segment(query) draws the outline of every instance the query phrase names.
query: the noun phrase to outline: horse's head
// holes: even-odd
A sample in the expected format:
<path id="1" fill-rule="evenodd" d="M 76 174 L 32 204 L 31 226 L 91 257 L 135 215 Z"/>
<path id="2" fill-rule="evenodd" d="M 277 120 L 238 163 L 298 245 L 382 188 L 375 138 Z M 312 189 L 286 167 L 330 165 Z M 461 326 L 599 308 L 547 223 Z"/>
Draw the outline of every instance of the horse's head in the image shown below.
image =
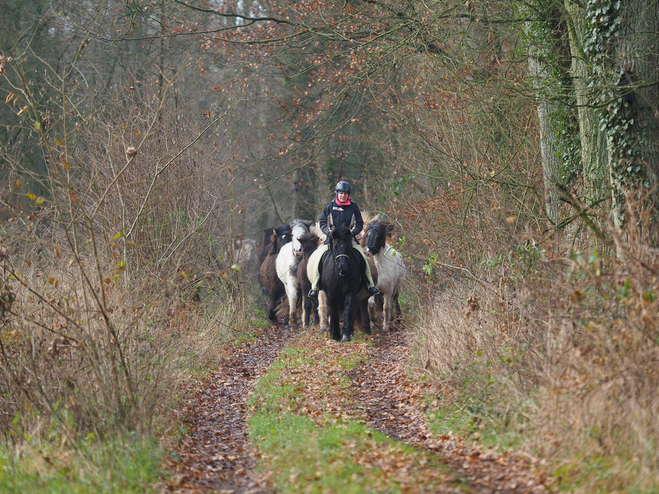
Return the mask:
<path id="1" fill-rule="evenodd" d="M 364 245 L 364 250 L 373 255 L 377 255 L 385 246 L 387 234 L 393 230 L 393 226 L 389 224 L 379 221 L 374 221 L 366 224 L 366 229 Z"/>
<path id="2" fill-rule="evenodd" d="M 282 246 L 292 241 L 292 232 L 290 226 L 286 224 L 278 226 L 273 229 L 272 240 L 272 247 L 273 247 L 271 252 L 278 253 Z"/>
<path id="3" fill-rule="evenodd" d="M 314 232 L 309 232 L 304 234 L 298 239 L 301 246 L 302 252 L 305 257 L 311 254 L 317 247 L 320 239 Z"/>
<path id="4" fill-rule="evenodd" d="M 352 253 L 352 233 L 348 227 L 340 226 L 331 231 L 329 237 L 329 247 L 340 275 L 345 277 L 350 271 L 350 261 Z"/>
<path id="5" fill-rule="evenodd" d="M 299 219 L 295 219 L 291 224 L 292 233 L 293 251 L 294 255 L 298 258 L 302 256 L 302 247 L 299 240 L 301 236 L 308 232 L 313 222 Z"/>

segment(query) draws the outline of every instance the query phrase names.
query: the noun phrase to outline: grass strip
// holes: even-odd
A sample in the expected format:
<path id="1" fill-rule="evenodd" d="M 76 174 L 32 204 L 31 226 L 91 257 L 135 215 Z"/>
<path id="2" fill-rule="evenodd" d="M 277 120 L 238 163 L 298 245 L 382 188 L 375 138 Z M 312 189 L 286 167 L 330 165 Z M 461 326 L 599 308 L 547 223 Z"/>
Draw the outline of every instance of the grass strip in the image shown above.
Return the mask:
<path id="1" fill-rule="evenodd" d="M 398 442 L 361 425 L 359 408 L 352 398 L 350 380 L 346 374 L 368 355 L 368 344 L 363 342 L 338 345 L 315 335 L 304 335 L 283 351 L 280 357 L 260 380 L 249 398 L 252 414 L 249 425 L 251 437 L 262 453 L 262 469 L 269 473 L 279 493 L 357 493 L 438 492 L 450 485 L 454 488 L 459 484 L 448 477 L 444 466 L 436 456 Z"/>

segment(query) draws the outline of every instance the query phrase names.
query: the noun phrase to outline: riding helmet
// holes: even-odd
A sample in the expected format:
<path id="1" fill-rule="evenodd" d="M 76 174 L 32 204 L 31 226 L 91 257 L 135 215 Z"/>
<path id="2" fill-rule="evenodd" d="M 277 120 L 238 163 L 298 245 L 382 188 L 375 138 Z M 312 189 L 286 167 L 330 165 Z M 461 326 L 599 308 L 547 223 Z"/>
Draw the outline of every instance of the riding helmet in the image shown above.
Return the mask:
<path id="1" fill-rule="evenodd" d="M 345 181 L 340 181 L 336 184 L 335 191 L 336 193 L 341 192 L 345 192 L 350 193 L 351 189 L 351 186 L 349 182 Z"/>

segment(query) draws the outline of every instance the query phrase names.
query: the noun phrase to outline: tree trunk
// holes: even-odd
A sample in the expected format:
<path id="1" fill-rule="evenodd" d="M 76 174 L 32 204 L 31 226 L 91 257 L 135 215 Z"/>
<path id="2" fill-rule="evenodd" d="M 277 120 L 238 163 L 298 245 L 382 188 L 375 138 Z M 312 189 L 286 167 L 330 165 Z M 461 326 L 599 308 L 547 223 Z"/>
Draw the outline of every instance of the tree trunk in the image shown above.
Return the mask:
<path id="1" fill-rule="evenodd" d="M 641 166 L 652 190 L 656 186 L 659 175 L 659 54 L 659 1 L 633 0 L 625 3 L 625 9 L 622 13 L 622 24 L 616 60 L 618 66 L 624 73 L 622 84 L 631 83 L 634 92 L 623 97 L 631 108 L 633 115 L 633 122 L 627 134 L 634 139 L 634 155 L 627 157 L 631 166 Z"/>
<path id="2" fill-rule="evenodd" d="M 659 174 L 659 87 L 657 83 L 659 76 L 659 4 L 658 0 L 632 0 L 625 3 L 615 61 L 617 67 L 623 74 L 620 84 L 623 89 L 621 109 L 630 124 L 616 139 L 613 145 L 611 180 L 615 196 L 624 195 L 630 197 L 643 185 L 651 191 L 649 199 L 652 218 L 641 218 L 641 220 L 652 220 L 649 230 L 642 235 L 655 246 L 658 240 L 656 232 L 657 208 L 657 197 L 656 190 Z M 637 204 L 633 204 L 634 209 L 639 209 Z"/>
<path id="3" fill-rule="evenodd" d="M 578 1 L 572 0 L 565 0 L 569 33 L 572 66 L 571 70 L 575 95 L 578 107 L 579 133 L 580 137 L 582 170 L 584 181 L 584 194 L 589 202 L 606 198 L 609 178 L 607 144 L 605 133 L 601 130 L 597 109 L 593 107 L 592 94 L 588 86 L 589 72 L 589 66 L 583 48 L 583 42 L 585 26 L 585 12 Z"/>
<path id="4" fill-rule="evenodd" d="M 552 115 L 556 110 L 558 105 L 539 93 L 548 78 L 548 69 L 542 65 L 540 54 L 534 48 L 529 58 L 528 70 L 536 91 L 537 110 L 539 122 L 540 136 L 540 145 L 545 195 L 545 208 L 548 219 L 553 225 L 557 225 L 559 214 L 559 199 L 556 184 L 558 180 L 558 169 L 560 161 L 559 154 L 560 146 L 555 127 L 552 123 Z"/>

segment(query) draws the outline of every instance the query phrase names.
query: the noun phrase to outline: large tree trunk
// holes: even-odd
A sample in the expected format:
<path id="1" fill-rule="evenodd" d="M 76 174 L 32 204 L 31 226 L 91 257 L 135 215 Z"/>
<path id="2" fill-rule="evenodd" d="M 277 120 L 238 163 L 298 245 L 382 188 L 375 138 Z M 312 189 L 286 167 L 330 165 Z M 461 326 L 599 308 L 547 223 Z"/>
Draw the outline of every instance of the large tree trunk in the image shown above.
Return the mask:
<path id="1" fill-rule="evenodd" d="M 556 184 L 558 180 L 558 170 L 560 162 L 559 154 L 560 146 L 555 127 L 552 123 L 552 114 L 557 110 L 557 104 L 541 94 L 541 90 L 548 78 L 548 69 L 542 65 L 540 54 L 534 48 L 529 58 L 529 75 L 533 81 L 537 96 L 537 109 L 540 133 L 540 145 L 545 195 L 545 208 L 548 219 L 553 225 L 557 225 L 559 214 L 559 198 Z"/>
<path id="2" fill-rule="evenodd" d="M 583 50 L 583 44 L 585 25 L 585 12 L 580 2 L 573 0 L 565 0 L 565 4 L 567 15 L 572 63 L 571 69 L 576 99 L 578 107 L 579 133 L 580 137 L 582 169 L 584 181 L 584 194 L 589 202 L 602 199 L 607 195 L 609 179 L 607 146 L 605 133 L 600 128 L 600 123 L 597 110 L 593 107 L 592 94 L 588 87 L 589 71 L 588 63 Z"/>
<path id="3" fill-rule="evenodd" d="M 656 187 L 659 174 L 659 38 L 659 1 L 631 0 L 626 2 L 622 16 L 621 36 L 618 43 L 617 60 L 618 68 L 625 72 L 623 84 L 632 82 L 633 94 L 623 97 L 634 121 L 626 133 L 634 142 L 633 156 L 622 156 L 627 166 L 640 166 L 651 188 Z"/>
<path id="4" fill-rule="evenodd" d="M 611 179 L 614 193 L 614 205 L 624 196 L 631 197 L 643 184 L 652 192 L 647 203 L 641 206 L 651 205 L 651 218 L 640 218 L 644 220 L 651 220 L 649 231 L 642 233 L 645 239 L 656 245 L 658 240 L 656 230 L 658 196 L 655 190 L 658 184 L 659 168 L 659 60 L 659 1 L 631 0 L 625 3 L 615 61 L 617 68 L 624 73 L 621 82 L 623 90 L 629 88 L 623 95 L 620 111 L 630 123 L 629 127 L 617 134 L 613 143 Z M 622 217 L 623 210 L 614 217 Z M 648 224 L 642 220 L 641 224 Z"/>

